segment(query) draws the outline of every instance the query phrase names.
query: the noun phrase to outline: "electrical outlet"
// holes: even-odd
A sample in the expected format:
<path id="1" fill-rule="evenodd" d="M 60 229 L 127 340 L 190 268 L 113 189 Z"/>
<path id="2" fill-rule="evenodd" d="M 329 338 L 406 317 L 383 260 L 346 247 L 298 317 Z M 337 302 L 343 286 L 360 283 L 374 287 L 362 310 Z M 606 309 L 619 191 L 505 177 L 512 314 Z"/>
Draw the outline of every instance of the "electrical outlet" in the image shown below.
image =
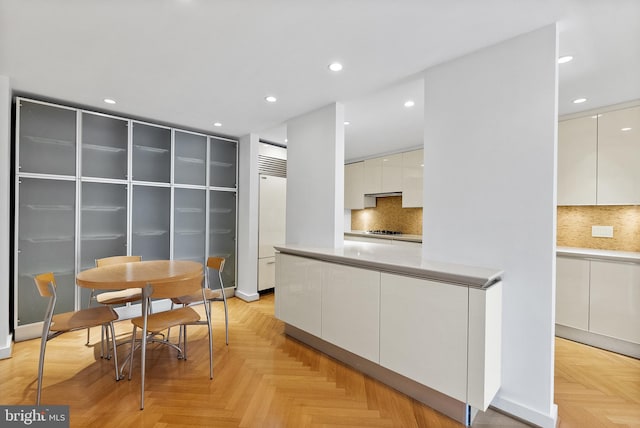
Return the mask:
<path id="1" fill-rule="evenodd" d="M 592 228 L 592 237 L 596 237 L 613 238 L 613 226 L 609 226 L 593 225 Z"/>

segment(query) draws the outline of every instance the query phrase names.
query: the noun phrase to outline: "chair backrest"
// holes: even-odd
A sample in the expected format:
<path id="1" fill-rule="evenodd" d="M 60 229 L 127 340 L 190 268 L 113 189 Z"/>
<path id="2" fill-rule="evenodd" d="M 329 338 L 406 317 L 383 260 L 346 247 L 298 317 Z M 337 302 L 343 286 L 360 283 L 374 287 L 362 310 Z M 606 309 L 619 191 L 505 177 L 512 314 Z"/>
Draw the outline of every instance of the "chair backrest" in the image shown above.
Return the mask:
<path id="1" fill-rule="evenodd" d="M 220 273 L 224 270 L 225 259 L 221 257 L 209 257 L 207 260 L 207 267 L 219 271 Z"/>
<path id="2" fill-rule="evenodd" d="M 201 274 L 191 277 L 177 280 L 156 282 L 150 285 L 152 289 L 149 297 L 154 298 L 170 298 L 193 294 L 202 291 L 203 278 L 203 274 Z"/>
<path id="3" fill-rule="evenodd" d="M 133 262 L 139 262 L 142 260 L 141 256 L 113 256 L 94 260 L 97 267 L 105 266 L 124 263 Z"/>
<path id="4" fill-rule="evenodd" d="M 56 285 L 55 278 L 52 272 L 40 274 L 35 276 L 34 280 L 39 292 L 42 297 L 51 297 L 52 295 L 49 285 L 51 283 L 55 289 Z"/>

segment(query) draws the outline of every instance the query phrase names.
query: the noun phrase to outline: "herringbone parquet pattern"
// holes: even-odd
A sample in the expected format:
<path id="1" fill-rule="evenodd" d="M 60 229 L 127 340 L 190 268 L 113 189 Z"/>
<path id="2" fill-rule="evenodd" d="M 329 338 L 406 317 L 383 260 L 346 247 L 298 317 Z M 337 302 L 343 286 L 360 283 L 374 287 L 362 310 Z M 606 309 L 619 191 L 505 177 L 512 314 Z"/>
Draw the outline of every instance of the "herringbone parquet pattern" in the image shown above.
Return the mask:
<path id="1" fill-rule="evenodd" d="M 214 313 L 214 379 L 209 381 L 206 330 L 204 326 L 189 327 L 189 360 L 177 361 L 175 351 L 159 345 L 152 345 L 148 354 L 145 410 L 139 411 L 139 360 L 134 363 L 134 380 L 114 382 L 111 362 L 99 359 L 99 331 L 95 328 L 92 334 L 93 346 L 84 347 L 85 331 L 64 335 L 48 343 L 42 403 L 70 405 L 72 427 L 397 427 L 457 427 L 461 425 L 417 402 L 283 335 L 283 324 L 273 317 L 274 295 L 266 295 L 259 302 L 245 303 L 238 299 L 230 299 L 230 346 L 224 345 L 224 316 L 219 304 Z M 560 427 L 638 426 L 640 418 L 640 361 L 597 350 L 558 339 L 556 386 L 556 401 L 560 406 Z M 39 340 L 16 343 L 12 358 L 0 361 L 0 404 L 34 404 Z M 479 426 L 519 426 L 486 418 Z M 130 328 L 128 320 L 116 325 L 124 341 Z M 592 380 L 594 373 L 610 365 L 602 380 Z M 123 345 L 119 351 L 120 356 L 126 355 L 129 345 Z M 590 366 L 593 349 L 598 368 Z M 585 350 L 586 356 L 577 358 Z"/>

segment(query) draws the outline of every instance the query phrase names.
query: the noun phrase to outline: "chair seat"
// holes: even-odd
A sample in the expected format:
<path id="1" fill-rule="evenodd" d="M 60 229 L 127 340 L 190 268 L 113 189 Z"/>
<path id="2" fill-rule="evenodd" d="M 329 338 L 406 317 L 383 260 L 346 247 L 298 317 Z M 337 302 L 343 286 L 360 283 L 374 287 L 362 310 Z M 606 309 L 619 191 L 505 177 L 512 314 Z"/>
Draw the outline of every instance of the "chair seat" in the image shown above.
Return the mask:
<path id="1" fill-rule="evenodd" d="M 53 315 L 50 331 L 67 331 L 86 328 L 105 324 L 114 321 L 118 319 L 118 315 L 111 307 L 105 306 L 101 306 L 82 310 Z"/>
<path id="2" fill-rule="evenodd" d="M 97 295 L 96 298 L 97 302 L 101 304 L 108 305 L 122 304 L 136 301 L 141 300 L 142 296 L 142 292 L 141 288 L 131 288 L 122 290 L 105 292 Z"/>
<path id="3" fill-rule="evenodd" d="M 147 320 L 147 330 L 150 332 L 156 333 L 181 324 L 185 324 L 194 323 L 200 320 L 200 315 L 192 307 L 185 307 L 177 309 L 157 313 L 149 314 Z M 131 319 L 132 324 L 139 328 L 143 328 L 144 318 L 142 316 Z"/>
<path id="4" fill-rule="evenodd" d="M 198 292 L 192 294 L 171 299 L 173 303 L 186 305 L 203 301 L 202 292 Z M 212 290 L 206 287 L 204 290 L 206 300 L 212 300 L 221 299 L 221 292 Z"/>

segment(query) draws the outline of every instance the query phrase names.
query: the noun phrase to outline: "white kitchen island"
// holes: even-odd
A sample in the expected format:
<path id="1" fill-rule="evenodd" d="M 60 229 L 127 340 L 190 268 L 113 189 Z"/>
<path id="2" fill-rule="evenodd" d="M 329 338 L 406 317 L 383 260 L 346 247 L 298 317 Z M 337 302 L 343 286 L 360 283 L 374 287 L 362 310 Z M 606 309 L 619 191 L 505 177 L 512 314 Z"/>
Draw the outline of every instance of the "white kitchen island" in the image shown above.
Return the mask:
<path id="1" fill-rule="evenodd" d="M 418 400 L 464 424 L 470 425 L 477 410 L 486 410 L 500 387 L 501 358 L 502 270 L 457 265 L 423 260 L 420 248 L 366 242 L 346 241 L 343 248 L 333 249 L 286 245 L 276 247 L 276 317 L 284 321 L 287 334 L 338 359 Z"/>

